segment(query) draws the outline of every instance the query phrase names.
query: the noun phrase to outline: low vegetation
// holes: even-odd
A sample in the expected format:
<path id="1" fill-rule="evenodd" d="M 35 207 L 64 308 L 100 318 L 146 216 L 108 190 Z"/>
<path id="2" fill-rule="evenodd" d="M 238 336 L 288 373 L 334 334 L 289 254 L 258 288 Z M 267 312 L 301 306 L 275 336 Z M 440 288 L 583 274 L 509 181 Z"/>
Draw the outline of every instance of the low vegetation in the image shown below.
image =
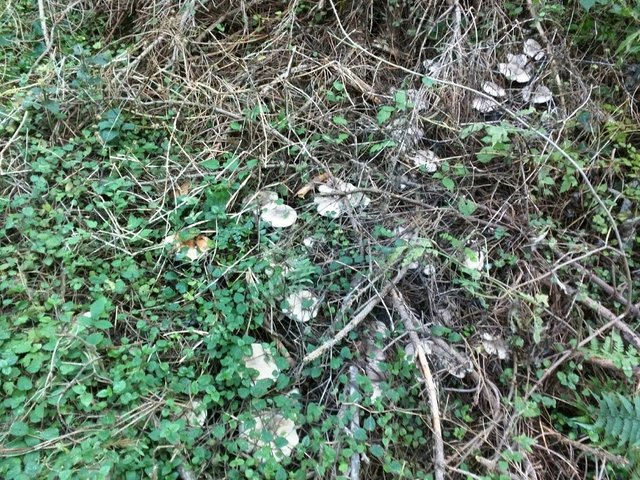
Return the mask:
<path id="1" fill-rule="evenodd" d="M 640 297 L 640 131 L 640 6 L 627 0 L 526 1 L 328 0 L 205 1 L 117 0 L 9 0 L 0 7 L 0 219 L 0 477 L 12 479 L 405 479 L 637 478 L 640 467 Z"/>

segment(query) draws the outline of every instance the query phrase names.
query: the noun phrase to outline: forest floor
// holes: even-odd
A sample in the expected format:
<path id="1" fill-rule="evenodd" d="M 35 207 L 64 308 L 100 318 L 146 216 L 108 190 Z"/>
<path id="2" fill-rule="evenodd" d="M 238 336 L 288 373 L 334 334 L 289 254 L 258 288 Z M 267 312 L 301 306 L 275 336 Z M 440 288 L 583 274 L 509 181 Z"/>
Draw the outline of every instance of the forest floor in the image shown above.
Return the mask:
<path id="1" fill-rule="evenodd" d="M 328 0 L 75 0 L 6 0 L 0 24 L 0 477 L 13 479 L 444 479 L 638 479 L 640 436 L 640 152 L 640 7 L 623 0 L 538 1 Z"/>

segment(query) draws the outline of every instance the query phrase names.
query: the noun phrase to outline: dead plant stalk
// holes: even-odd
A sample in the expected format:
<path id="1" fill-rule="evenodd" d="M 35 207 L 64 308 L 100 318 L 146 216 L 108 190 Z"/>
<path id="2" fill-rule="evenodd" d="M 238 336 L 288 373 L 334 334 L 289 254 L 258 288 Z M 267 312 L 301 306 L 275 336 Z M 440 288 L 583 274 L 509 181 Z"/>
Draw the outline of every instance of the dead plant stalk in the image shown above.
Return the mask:
<path id="1" fill-rule="evenodd" d="M 398 313 L 404 323 L 405 329 L 408 332 L 418 358 L 419 366 L 425 379 L 432 418 L 432 424 L 434 436 L 434 476 L 435 480 L 444 480 L 445 463 L 444 454 L 444 448 L 438 402 L 437 389 L 427 360 L 425 351 L 416 332 L 416 324 L 417 320 L 415 316 L 397 288 L 392 288 L 390 294 L 393 306 Z"/>

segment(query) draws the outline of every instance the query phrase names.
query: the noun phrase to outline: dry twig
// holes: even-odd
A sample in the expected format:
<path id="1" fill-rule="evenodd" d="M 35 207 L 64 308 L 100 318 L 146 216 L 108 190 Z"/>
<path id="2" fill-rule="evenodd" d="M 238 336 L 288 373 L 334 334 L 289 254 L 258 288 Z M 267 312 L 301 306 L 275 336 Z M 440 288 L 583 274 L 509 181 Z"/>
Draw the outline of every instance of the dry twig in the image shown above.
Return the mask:
<path id="1" fill-rule="evenodd" d="M 390 282 L 385 285 L 376 296 L 367 301 L 354 316 L 352 320 L 344 327 L 330 340 L 326 342 L 312 352 L 306 355 L 302 360 L 302 365 L 307 364 L 317 359 L 336 345 L 341 341 L 362 322 L 364 321 L 371 312 L 405 276 L 408 271 L 408 267 L 403 267 Z"/>
<path id="2" fill-rule="evenodd" d="M 417 320 L 414 314 L 404 300 L 397 288 L 391 288 L 390 295 L 394 307 L 403 321 L 405 328 L 408 332 L 419 361 L 419 365 L 425 379 L 432 418 L 432 425 L 434 436 L 434 478 L 437 480 L 444 480 L 446 463 L 444 457 L 444 446 L 442 436 L 442 432 L 438 402 L 437 388 L 430 369 L 423 346 L 416 332 L 417 326 Z"/>

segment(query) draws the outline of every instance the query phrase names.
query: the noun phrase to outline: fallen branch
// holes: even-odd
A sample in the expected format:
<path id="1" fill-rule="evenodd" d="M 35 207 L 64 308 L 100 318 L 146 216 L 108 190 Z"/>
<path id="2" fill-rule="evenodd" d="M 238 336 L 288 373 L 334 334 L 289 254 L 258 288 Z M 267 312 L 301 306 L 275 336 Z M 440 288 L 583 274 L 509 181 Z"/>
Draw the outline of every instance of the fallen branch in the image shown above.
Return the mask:
<path id="1" fill-rule="evenodd" d="M 377 296 L 373 297 L 364 304 L 349 323 L 344 327 L 330 340 L 326 342 L 303 358 L 301 363 L 305 365 L 317 359 L 336 345 L 341 341 L 363 321 L 364 321 L 371 312 L 382 300 L 406 275 L 408 271 L 408 267 L 403 267 L 389 283 L 384 286 Z"/>
<path id="2" fill-rule="evenodd" d="M 418 358 L 420 368 L 425 379 L 432 418 L 432 424 L 434 435 L 434 476 L 435 480 L 444 480 L 445 465 L 444 452 L 444 448 L 438 403 L 437 389 L 428 363 L 424 349 L 416 331 L 417 325 L 416 323 L 417 319 L 396 288 L 392 288 L 390 294 L 393 305 L 396 310 L 403 321 L 406 330 L 409 334 L 412 343 Z"/>

